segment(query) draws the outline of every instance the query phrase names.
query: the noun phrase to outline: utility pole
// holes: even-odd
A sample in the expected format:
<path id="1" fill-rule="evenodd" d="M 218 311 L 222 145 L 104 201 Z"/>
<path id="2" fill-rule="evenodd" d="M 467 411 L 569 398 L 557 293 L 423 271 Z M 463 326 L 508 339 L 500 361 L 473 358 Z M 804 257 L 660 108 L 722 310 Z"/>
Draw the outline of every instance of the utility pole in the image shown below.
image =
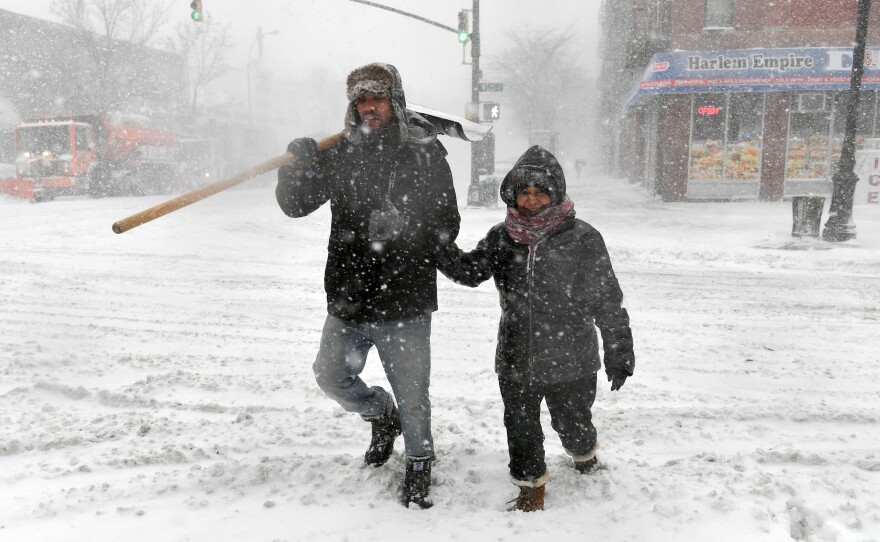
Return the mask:
<path id="1" fill-rule="evenodd" d="M 855 138 L 865 53 L 871 0 L 858 0 L 856 36 L 846 119 L 844 140 L 838 167 L 832 178 L 833 191 L 828 218 L 822 236 L 825 241 L 847 241 L 856 237 L 856 227 L 852 219 L 854 193 L 858 178 L 854 171 L 855 165 Z"/>
<path id="2" fill-rule="evenodd" d="M 274 35 L 278 35 L 280 32 L 276 30 L 264 33 L 261 26 L 258 25 L 255 38 L 251 44 L 248 53 L 246 69 L 247 76 L 248 120 L 249 125 L 253 125 L 251 78 L 251 58 L 254 45 L 258 45 L 258 54 L 261 59 L 263 55 L 263 41 L 266 36 Z"/>
<path id="3" fill-rule="evenodd" d="M 479 85 L 481 77 L 479 60 L 480 60 L 479 0 L 473 0 L 472 11 L 473 27 L 470 35 L 472 72 L 471 77 L 471 100 L 472 104 L 470 109 L 472 118 L 467 119 L 479 123 L 480 93 Z M 467 206 L 481 206 L 477 149 L 471 144 L 471 182 L 468 191 Z"/>

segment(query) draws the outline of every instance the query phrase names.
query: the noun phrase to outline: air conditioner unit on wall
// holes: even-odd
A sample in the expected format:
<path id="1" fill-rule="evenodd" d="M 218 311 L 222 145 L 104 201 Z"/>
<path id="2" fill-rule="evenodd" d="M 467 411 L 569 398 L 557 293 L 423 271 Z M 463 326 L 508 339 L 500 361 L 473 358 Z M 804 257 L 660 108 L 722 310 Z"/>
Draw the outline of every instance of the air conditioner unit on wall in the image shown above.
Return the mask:
<path id="1" fill-rule="evenodd" d="M 806 113 L 813 112 L 822 112 L 826 111 L 826 97 L 825 93 L 817 92 L 805 93 L 798 95 L 798 112 Z"/>

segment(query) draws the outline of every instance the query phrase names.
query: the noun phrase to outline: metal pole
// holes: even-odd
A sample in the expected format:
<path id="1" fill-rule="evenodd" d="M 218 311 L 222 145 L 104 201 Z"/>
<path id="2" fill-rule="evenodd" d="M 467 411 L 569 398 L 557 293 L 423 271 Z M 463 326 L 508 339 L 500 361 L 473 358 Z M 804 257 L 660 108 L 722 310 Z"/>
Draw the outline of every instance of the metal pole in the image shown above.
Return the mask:
<path id="1" fill-rule="evenodd" d="M 261 59 L 263 56 L 263 41 L 265 36 L 276 35 L 280 34 L 280 31 L 276 30 L 265 33 L 262 30 L 261 26 L 258 26 L 256 33 L 255 39 L 251 44 L 249 48 L 247 63 L 247 81 L 248 117 L 248 121 L 249 125 L 253 125 L 252 102 L 251 64 L 251 59 L 254 45 L 258 45 L 258 54 Z"/>
<path id="2" fill-rule="evenodd" d="M 251 56 L 253 49 L 253 47 L 256 42 L 255 40 L 250 46 L 246 65 L 247 83 L 248 114 L 248 124 L 250 127 L 253 123 L 252 107 L 251 82 Z"/>
<path id="3" fill-rule="evenodd" d="M 393 12 L 404 16 L 409 17 L 434 26 L 457 33 L 457 28 L 451 27 L 423 17 L 401 10 L 366 0 L 350 0 L 350 1 Z"/>
<path id="4" fill-rule="evenodd" d="M 824 240 L 838 242 L 856 238 L 856 227 L 852 219 L 853 198 L 858 176 L 854 173 L 855 161 L 855 141 L 862 76 L 864 69 L 864 61 L 871 0 L 858 0 L 856 38 L 853 54 L 853 62 L 847 110 L 844 140 L 838 167 L 832 178 L 833 190 L 828 219 L 822 236 Z"/>
<path id="5" fill-rule="evenodd" d="M 471 83 L 471 101 L 472 103 L 471 112 L 472 117 L 468 120 L 479 122 L 480 92 L 479 86 L 480 80 L 480 66 L 479 62 L 480 54 L 479 7 L 479 0 L 473 0 L 472 10 L 473 24 L 473 28 L 470 35 L 471 47 L 471 62 L 472 66 Z M 471 144 L 471 183 L 468 191 L 469 195 L 468 202 L 468 206 L 480 206 L 481 202 L 479 196 L 479 181 L 477 148 Z"/>

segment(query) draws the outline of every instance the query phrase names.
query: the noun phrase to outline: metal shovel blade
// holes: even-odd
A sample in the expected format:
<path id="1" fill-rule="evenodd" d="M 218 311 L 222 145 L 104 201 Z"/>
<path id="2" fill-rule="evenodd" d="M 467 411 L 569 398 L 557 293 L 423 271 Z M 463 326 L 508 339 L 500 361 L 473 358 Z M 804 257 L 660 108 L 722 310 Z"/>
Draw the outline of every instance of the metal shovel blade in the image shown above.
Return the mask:
<path id="1" fill-rule="evenodd" d="M 482 141 L 491 130 L 492 126 L 486 126 L 463 118 L 415 104 L 407 103 L 406 108 L 424 117 L 447 136 L 460 138 L 467 141 L 474 142 Z"/>

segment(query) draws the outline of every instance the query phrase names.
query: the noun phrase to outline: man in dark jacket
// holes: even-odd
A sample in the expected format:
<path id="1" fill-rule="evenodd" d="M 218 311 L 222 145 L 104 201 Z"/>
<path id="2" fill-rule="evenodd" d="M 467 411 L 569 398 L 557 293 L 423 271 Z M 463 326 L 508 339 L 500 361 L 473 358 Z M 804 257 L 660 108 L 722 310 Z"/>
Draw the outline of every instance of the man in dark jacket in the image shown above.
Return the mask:
<path id="1" fill-rule="evenodd" d="M 372 439 L 364 458 L 367 465 L 380 466 L 390 459 L 395 438 L 403 432 L 407 458 L 404 482 L 399 491 L 400 503 L 429 508 L 430 466 L 434 457 L 429 401 L 431 313 L 437 309 L 436 266 L 438 248 L 456 239 L 460 221 L 451 173 L 433 124 L 406 108 L 401 79 L 395 67 L 387 64 L 370 64 L 354 70 L 347 78 L 348 108 L 345 121 L 345 140 L 337 147 L 319 152 L 314 139 L 302 138 L 292 141 L 287 150 L 302 159 L 280 169 L 276 197 L 283 211 L 292 218 L 307 215 L 330 200 L 332 220 L 324 282 L 328 311 L 314 368 L 318 386 L 348 411 L 356 413 L 372 423 Z M 376 346 L 394 395 L 366 384 L 359 376 L 372 346 Z"/>
<path id="2" fill-rule="evenodd" d="M 590 410 L 596 395 L 597 373 L 601 367 L 596 326 L 602 331 L 605 370 L 613 390 L 619 389 L 634 370 L 633 344 L 627 311 L 621 306 L 623 297 L 601 234 L 590 225 L 574 217 L 574 203 L 567 197 L 564 173 L 553 155 L 536 145 L 525 152 L 502 182 L 500 195 L 508 207 L 506 221 L 492 228 L 472 253 L 464 253 L 452 243 L 441 260 L 440 270 L 452 280 L 473 287 L 494 276 L 502 308 L 495 363 L 504 405 L 504 419 L 508 438 L 510 475 L 521 491 L 512 510 L 533 511 L 543 509 L 544 487 L 550 476 L 546 468 L 539 408 L 545 397 L 554 427 L 578 471 L 589 472 L 596 464 L 597 437 Z"/>

